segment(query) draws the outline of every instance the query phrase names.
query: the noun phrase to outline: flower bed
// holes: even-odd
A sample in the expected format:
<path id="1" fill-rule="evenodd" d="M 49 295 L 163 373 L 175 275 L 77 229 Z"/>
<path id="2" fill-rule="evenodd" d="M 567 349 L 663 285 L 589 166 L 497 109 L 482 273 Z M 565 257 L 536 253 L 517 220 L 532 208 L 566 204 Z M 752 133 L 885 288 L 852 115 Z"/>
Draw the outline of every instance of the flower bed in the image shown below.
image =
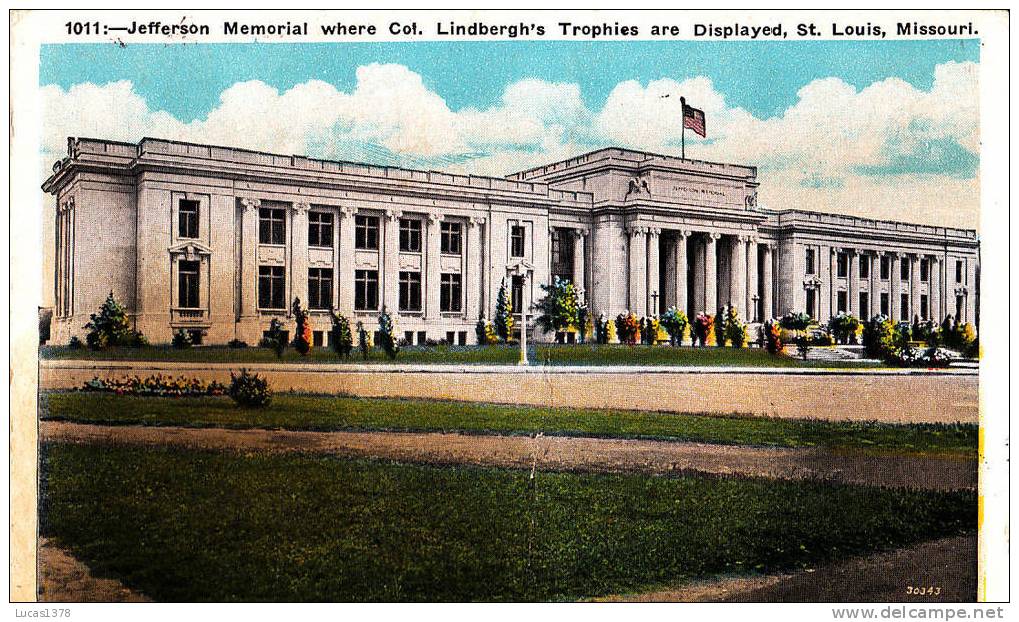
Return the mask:
<path id="1" fill-rule="evenodd" d="M 143 378 L 136 376 L 125 377 L 116 379 L 95 377 L 85 383 L 81 390 L 92 392 L 109 392 L 121 395 L 164 397 L 212 396 L 225 395 L 227 391 L 226 386 L 215 381 L 207 383 L 201 379 L 182 377 L 175 378 L 158 374 Z"/>
<path id="2" fill-rule="evenodd" d="M 893 364 L 905 367 L 919 367 L 936 368 L 947 367 L 952 362 L 953 356 L 946 350 L 939 348 L 929 348 L 925 350 L 912 347 L 906 347 L 897 351 L 891 358 L 889 362 Z"/>

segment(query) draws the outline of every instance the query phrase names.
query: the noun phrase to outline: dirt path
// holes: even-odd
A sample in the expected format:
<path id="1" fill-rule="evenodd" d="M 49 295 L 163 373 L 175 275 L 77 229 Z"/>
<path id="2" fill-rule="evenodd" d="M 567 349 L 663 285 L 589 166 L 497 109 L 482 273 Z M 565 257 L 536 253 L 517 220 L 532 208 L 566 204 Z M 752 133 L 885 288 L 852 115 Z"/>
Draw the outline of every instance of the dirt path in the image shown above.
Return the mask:
<path id="1" fill-rule="evenodd" d="M 844 421 L 880 421 L 889 423 L 956 422 L 976 423 L 979 419 L 978 378 L 971 370 L 934 372 L 919 370 L 848 370 L 713 368 L 644 368 L 606 367 L 572 368 L 513 368 L 485 366 L 374 366 L 311 364 L 261 364 L 242 365 L 266 377 L 274 390 L 354 395 L 369 397 L 409 397 L 556 407 L 606 408 L 680 412 L 743 413 L 785 418 L 813 418 Z M 225 382 L 242 364 L 47 360 L 40 363 L 40 386 L 44 389 L 76 388 L 94 377 L 118 377 L 129 375 L 172 374 Z"/>
<path id="2" fill-rule="evenodd" d="M 744 475 L 783 479 L 821 479 L 849 483 L 930 489 L 976 488 L 977 462 L 965 460 L 855 454 L 808 448 L 774 448 L 659 441 L 547 436 L 538 437 L 469 435 L 453 433 L 339 432 L 203 429 L 171 427 L 106 426 L 45 421 L 40 423 L 41 439 L 75 442 L 115 442 L 148 445 L 169 445 L 204 449 L 313 452 L 358 457 L 377 457 L 410 462 L 480 465 L 594 472 L 636 472 L 658 474 L 693 472 L 723 475 Z"/>
<path id="3" fill-rule="evenodd" d="M 39 581 L 39 602 L 151 602 L 148 598 L 131 590 L 116 580 L 94 577 L 88 567 L 64 550 L 41 536 L 38 547 Z"/>
<path id="4" fill-rule="evenodd" d="M 977 596 L 977 537 L 972 535 L 949 538 L 788 574 L 741 578 L 723 578 L 713 581 L 698 581 L 672 589 L 600 599 L 611 601 L 664 602 L 974 602 Z M 915 588 L 934 588 L 927 593 L 918 593 Z"/>

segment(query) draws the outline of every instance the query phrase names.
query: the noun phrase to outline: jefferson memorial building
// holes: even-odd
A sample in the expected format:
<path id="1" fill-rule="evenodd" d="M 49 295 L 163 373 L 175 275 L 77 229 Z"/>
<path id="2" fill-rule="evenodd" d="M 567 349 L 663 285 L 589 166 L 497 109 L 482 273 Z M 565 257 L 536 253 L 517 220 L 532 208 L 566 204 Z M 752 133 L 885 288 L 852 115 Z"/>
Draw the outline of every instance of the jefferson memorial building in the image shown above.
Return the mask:
<path id="1" fill-rule="evenodd" d="M 212 344 L 238 339 L 256 345 L 273 317 L 290 324 L 290 303 L 297 297 L 310 309 L 316 344 L 327 344 L 331 308 L 373 328 L 383 305 L 394 314 L 400 336 L 415 344 L 434 339 L 472 345 L 478 317 L 492 318 L 499 285 L 505 280 L 517 311 L 542 297 L 540 286 L 559 276 L 579 286 L 593 316 L 630 312 L 654 316 L 675 305 L 691 315 L 730 304 L 751 324 L 792 311 L 805 311 L 823 322 L 841 310 L 866 319 L 881 312 L 896 320 L 956 318 L 976 322 L 979 246 L 976 231 L 796 210 L 761 209 L 757 204 L 758 173 L 753 166 L 708 162 L 609 147 L 500 178 L 394 168 L 146 138 L 137 144 L 71 137 L 67 157 L 57 162 L 43 189 L 56 196 L 54 343 L 85 336 L 84 326 L 111 290 L 150 342 L 169 342 L 174 331 L 184 329 Z"/>

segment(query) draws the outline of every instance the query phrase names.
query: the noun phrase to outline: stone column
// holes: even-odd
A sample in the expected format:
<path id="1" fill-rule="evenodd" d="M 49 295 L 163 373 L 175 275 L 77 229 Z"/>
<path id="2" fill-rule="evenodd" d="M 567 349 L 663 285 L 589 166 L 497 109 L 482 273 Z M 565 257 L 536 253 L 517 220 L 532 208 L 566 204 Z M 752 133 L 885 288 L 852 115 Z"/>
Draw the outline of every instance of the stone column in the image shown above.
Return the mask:
<path id="1" fill-rule="evenodd" d="M 936 322 L 940 322 L 942 318 L 941 301 L 942 301 L 941 286 L 941 263 L 936 255 L 928 258 L 929 264 L 929 311 L 930 319 Z"/>
<path id="2" fill-rule="evenodd" d="M 660 250 L 659 243 L 661 230 L 657 228 L 649 228 L 647 239 L 647 278 L 645 291 L 646 295 L 646 316 L 655 316 L 659 314 L 657 306 L 661 299 L 663 293 L 659 291 L 660 277 Z"/>
<path id="3" fill-rule="evenodd" d="M 303 307 L 308 308 L 308 287 L 309 265 L 308 238 L 308 213 L 310 206 L 307 202 L 296 202 L 292 204 L 291 216 L 291 274 L 290 278 L 292 298 L 299 298 Z"/>
<path id="4" fill-rule="evenodd" d="M 241 267 L 240 290 L 240 315 L 244 318 L 255 318 L 257 314 L 257 298 L 258 276 L 257 271 L 258 235 L 258 225 L 260 200 L 255 198 L 243 198 L 242 202 L 243 208 L 242 219 L 241 254 L 240 263 Z"/>
<path id="5" fill-rule="evenodd" d="M 896 252 L 889 253 L 890 261 L 890 281 L 889 298 L 890 302 L 889 306 L 890 318 L 894 323 L 900 320 L 900 268 L 899 266 L 900 254 Z"/>
<path id="6" fill-rule="evenodd" d="M 356 208 L 346 206 L 339 209 L 339 253 L 338 268 L 336 278 L 339 297 L 339 311 L 349 317 L 353 315 L 354 306 L 355 260 L 355 220 Z"/>
<path id="7" fill-rule="evenodd" d="M 722 236 L 717 233 L 708 233 L 705 239 L 704 284 L 704 298 L 705 312 L 714 315 L 718 310 L 717 287 L 717 268 L 716 245 L 717 240 Z"/>
<path id="8" fill-rule="evenodd" d="M 465 318 L 472 320 L 479 318 L 483 313 L 481 304 L 483 283 L 482 278 L 483 268 L 482 264 L 481 243 L 482 232 L 485 219 L 481 217 L 471 217 L 467 222 L 466 274 L 464 285 L 466 289 L 466 299 Z"/>
<path id="9" fill-rule="evenodd" d="M 847 259 L 847 312 L 859 318 L 860 314 L 858 310 L 858 287 L 856 281 L 856 273 L 854 270 L 854 264 L 857 257 L 856 249 L 846 249 Z"/>
<path id="10" fill-rule="evenodd" d="M 763 283 L 761 288 L 762 292 L 761 301 L 761 320 L 763 321 L 774 318 L 773 301 L 773 279 L 772 252 L 773 246 L 770 242 L 763 245 L 763 271 L 762 275 Z"/>
<path id="11" fill-rule="evenodd" d="M 646 233 L 646 228 L 633 226 L 629 231 L 629 292 L 628 309 L 638 315 L 646 305 L 646 295 L 645 290 L 647 266 Z"/>
<path id="12" fill-rule="evenodd" d="M 676 247 L 675 251 L 676 255 L 675 271 L 676 305 L 677 309 L 689 313 L 688 308 L 688 287 L 687 280 L 688 276 L 687 257 L 687 239 L 689 235 L 689 231 L 679 231 L 676 237 Z"/>
<path id="13" fill-rule="evenodd" d="M 920 311 L 920 265 L 921 255 L 913 255 L 910 259 L 911 263 L 910 268 L 910 318 L 905 318 L 911 321 L 914 316 L 918 316 Z"/>
<path id="14" fill-rule="evenodd" d="M 428 215 L 426 223 L 427 229 L 426 237 L 424 282 L 425 294 L 425 302 L 424 315 L 425 319 L 440 319 L 441 263 L 441 215 L 435 211 Z"/>
<path id="15" fill-rule="evenodd" d="M 392 315 L 398 314 L 399 304 L 399 224 L 402 213 L 397 210 L 387 210 L 383 220 L 384 226 L 384 256 L 381 265 L 380 274 L 383 286 L 383 303 Z"/>
<path id="16" fill-rule="evenodd" d="M 705 281 L 706 243 L 700 234 L 693 238 L 693 270 L 691 271 L 693 279 L 693 294 L 694 298 L 691 302 L 691 320 L 696 314 L 705 310 Z"/>
<path id="17" fill-rule="evenodd" d="M 747 245 L 746 270 L 746 286 L 745 307 L 747 311 L 744 321 L 749 322 L 756 322 L 760 320 L 758 316 L 760 295 L 759 294 L 758 265 L 758 246 L 757 239 L 749 236 Z"/>
<path id="18" fill-rule="evenodd" d="M 748 316 L 746 308 L 747 289 L 746 266 L 747 262 L 746 243 L 746 237 L 741 235 L 731 237 L 730 266 L 730 286 L 729 299 L 725 302 L 734 308 L 742 320 L 746 321 Z"/>
<path id="19" fill-rule="evenodd" d="M 576 229 L 572 231 L 574 236 L 573 257 L 573 279 L 575 287 L 584 291 L 584 300 L 587 301 L 586 288 L 586 267 L 585 263 L 586 253 L 586 247 L 585 242 L 586 232 L 581 229 Z"/>
<path id="20" fill-rule="evenodd" d="M 880 265 L 881 253 L 869 253 L 870 268 L 869 291 L 868 297 L 870 309 L 866 310 L 867 315 L 863 319 L 868 321 L 875 316 L 879 314 L 880 308 L 880 293 L 879 289 L 880 273 Z M 864 313 L 863 309 L 860 313 Z"/>

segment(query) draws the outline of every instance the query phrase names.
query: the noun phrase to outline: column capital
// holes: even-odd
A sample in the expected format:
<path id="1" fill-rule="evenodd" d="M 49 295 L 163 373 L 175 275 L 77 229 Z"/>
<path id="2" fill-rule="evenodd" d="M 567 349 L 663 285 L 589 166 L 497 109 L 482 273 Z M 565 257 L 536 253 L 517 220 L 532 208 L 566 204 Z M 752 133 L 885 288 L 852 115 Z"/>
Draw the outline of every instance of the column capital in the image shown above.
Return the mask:
<path id="1" fill-rule="evenodd" d="M 843 252 L 843 248 L 841 247 L 833 247 L 835 246 L 831 247 L 831 252 L 833 255 L 836 254 Z"/>
<path id="2" fill-rule="evenodd" d="M 352 206 L 342 206 L 339 211 L 341 218 L 348 218 L 354 216 L 357 212 L 357 208 Z"/>
<path id="3" fill-rule="evenodd" d="M 388 220 L 393 221 L 397 221 L 402 217 L 402 213 L 399 209 L 390 209 L 385 210 L 385 216 Z"/>
<path id="4" fill-rule="evenodd" d="M 261 206 L 261 201 L 257 198 L 246 197 L 241 199 L 241 202 L 244 207 L 246 211 L 251 211 L 257 209 Z"/>
<path id="5" fill-rule="evenodd" d="M 628 234 L 633 237 L 636 237 L 647 232 L 648 227 L 636 226 L 631 226 L 627 228 Z"/>
<path id="6" fill-rule="evenodd" d="M 661 228 L 657 227 L 649 227 L 645 229 L 647 229 L 647 233 L 651 236 L 655 236 L 656 237 L 660 235 L 661 233 Z"/>
<path id="7" fill-rule="evenodd" d="M 428 213 L 427 218 L 430 224 L 437 224 L 443 220 L 443 215 L 437 211 L 433 211 Z"/>
<path id="8" fill-rule="evenodd" d="M 305 215 L 310 209 L 311 205 L 307 202 L 293 202 L 291 205 L 292 209 L 295 213 L 295 215 Z"/>
<path id="9" fill-rule="evenodd" d="M 685 230 L 681 229 L 679 230 L 675 230 L 675 233 L 678 237 L 683 238 L 687 238 L 691 236 L 693 232 L 689 230 Z"/>
<path id="10" fill-rule="evenodd" d="M 71 196 L 59 204 L 59 212 L 68 212 L 73 210 L 75 206 L 75 200 L 73 196 Z"/>
<path id="11" fill-rule="evenodd" d="M 576 239 L 581 240 L 585 238 L 588 234 L 587 229 L 578 228 L 574 228 L 572 231 Z"/>
<path id="12" fill-rule="evenodd" d="M 486 222 L 486 218 L 483 216 L 471 216 L 468 220 L 468 225 L 471 227 L 482 225 Z"/>
<path id="13" fill-rule="evenodd" d="M 722 237 L 722 233 L 712 232 L 706 232 L 706 239 L 712 243 L 718 240 Z"/>

